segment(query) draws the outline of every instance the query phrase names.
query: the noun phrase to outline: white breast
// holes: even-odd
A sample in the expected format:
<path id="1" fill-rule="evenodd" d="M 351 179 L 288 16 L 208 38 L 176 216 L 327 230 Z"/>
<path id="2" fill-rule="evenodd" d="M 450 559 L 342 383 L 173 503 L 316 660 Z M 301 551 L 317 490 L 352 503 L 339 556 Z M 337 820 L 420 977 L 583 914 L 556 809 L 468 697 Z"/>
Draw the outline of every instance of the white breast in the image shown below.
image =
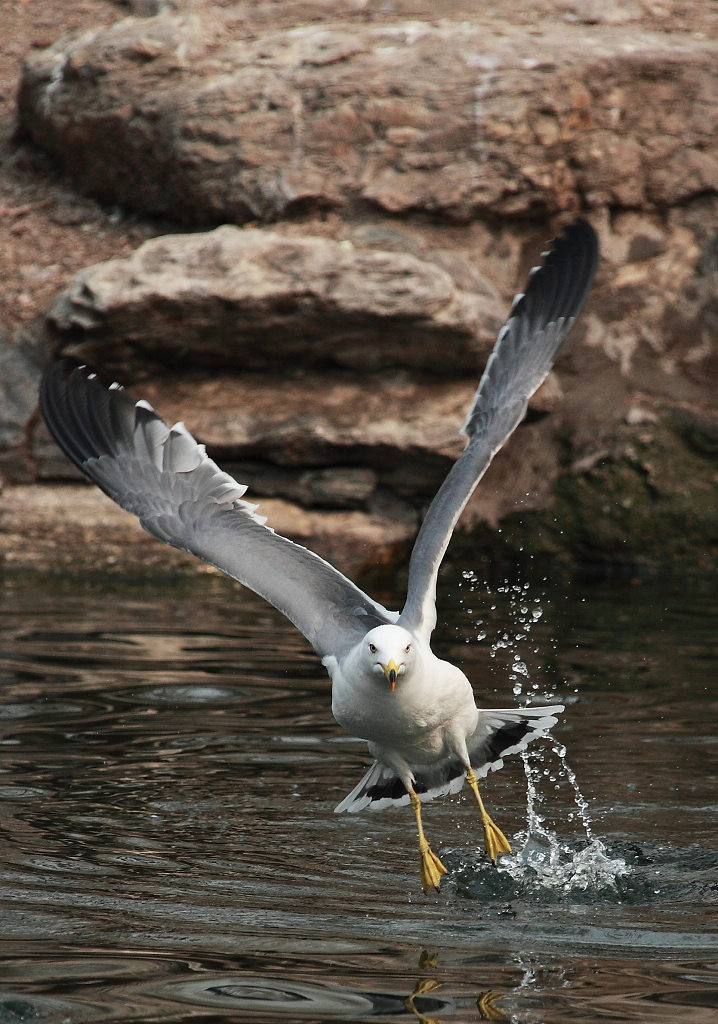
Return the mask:
<path id="1" fill-rule="evenodd" d="M 351 660 L 332 665 L 332 711 L 337 722 L 350 734 L 364 739 L 374 745 L 400 752 L 407 760 L 426 763 L 455 752 L 456 737 L 463 739 L 475 729 L 478 716 L 470 684 L 461 670 L 431 655 L 430 659 L 425 658 L 409 678 L 402 676 L 393 692 L 382 675 L 351 674 Z"/>

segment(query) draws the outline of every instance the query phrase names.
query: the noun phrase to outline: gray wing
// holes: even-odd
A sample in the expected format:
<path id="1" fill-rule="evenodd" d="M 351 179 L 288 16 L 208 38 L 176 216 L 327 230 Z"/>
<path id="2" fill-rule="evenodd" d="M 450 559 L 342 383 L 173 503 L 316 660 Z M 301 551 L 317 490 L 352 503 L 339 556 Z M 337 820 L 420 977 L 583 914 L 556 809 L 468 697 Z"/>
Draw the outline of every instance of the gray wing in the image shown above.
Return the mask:
<path id="1" fill-rule="evenodd" d="M 529 399 L 546 377 L 589 292 L 598 262 L 598 245 L 595 232 L 587 222 L 578 220 L 553 242 L 541 266 L 532 270 L 525 293 L 516 297 L 510 316 L 499 335 L 480 382 L 463 430 L 468 437 L 467 446 L 450 471 L 430 506 L 416 540 L 410 562 L 407 600 L 399 619 L 401 625 L 428 638 L 436 623 L 435 596 L 439 567 L 455 525 L 472 492 L 496 453 L 524 417 Z"/>
<path id="2" fill-rule="evenodd" d="M 137 516 L 145 530 L 166 543 L 195 554 L 259 594 L 288 617 L 321 656 L 340 655 L 377 624 L 396 621 L 397 616 L 376 603 L 326 561 L 305 548 L 277 534 L 265 525 L 265 520 L 243 496 L 246 489 L 218 467 L 180 422 L 170 429 L 145 401 L 134 404 L 119 384 L 106 388 L 95 375 L 65 359 L 51 364 L 44 373 L 40 391 L 41 410 L 51 433 L 68 457 L 119 505 Z"/>

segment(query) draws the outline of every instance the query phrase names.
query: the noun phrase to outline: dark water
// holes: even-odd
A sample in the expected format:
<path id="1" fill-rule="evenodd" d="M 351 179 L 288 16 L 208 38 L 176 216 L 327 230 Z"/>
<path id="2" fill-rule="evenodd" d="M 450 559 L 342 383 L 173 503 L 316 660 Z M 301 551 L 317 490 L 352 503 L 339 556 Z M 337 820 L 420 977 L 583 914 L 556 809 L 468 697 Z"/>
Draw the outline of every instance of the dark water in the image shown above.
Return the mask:
<path id="1" fill-rule="evenodd" d="M 464 795 L 426 806 L 426 832 L 449 868 L 439 895 L 421 894 L 412 817 L 408 809 L 336 817 L 332 809 L 359 778 L 368 761 L 361 744 L 342 735 L 330 717 L 328 680 L 300 636 L 265 605 L 223 579 L 88 582 L 9 578 L 0 587 L 0 1022 L 163 1021 L 508 1020 L 518 1022 L 718 1020 L 718 639 L 718 593 L 714 579 L 551 585 L 518 577 L 490 591 L 459 575 L 446 583 L 436 649 L 461 662 L 485 703 L 502 707 L 533 693 L 566 701 L 565 722 L 526 762 L 515 758 L 484 784 L 484 797 L 516 851 L 497 871 L 482 856 L 479 822 L 471 801 Z"/>

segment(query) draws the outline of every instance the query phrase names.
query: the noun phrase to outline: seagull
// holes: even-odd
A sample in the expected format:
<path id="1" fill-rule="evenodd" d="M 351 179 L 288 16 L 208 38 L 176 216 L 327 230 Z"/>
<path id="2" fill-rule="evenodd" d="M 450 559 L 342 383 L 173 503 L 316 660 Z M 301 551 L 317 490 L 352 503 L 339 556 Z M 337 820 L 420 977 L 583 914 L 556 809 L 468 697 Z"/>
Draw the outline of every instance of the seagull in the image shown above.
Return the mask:
<path id="1" fill-rule="evenodd" d="M 406 600 L 401 612 L 388 611 L 323 558 L 274 531 L 244 495 L 248 489 L 219 468 L 181 422 L 169 428 L 146 401 L 133 402 L 120 384 L 103 385 L 95 374 L 67 359 L 53 360 L 45 370 L 40 387 L 41 410 L 49 430 L 65 454 L 115 502 L 138 517 L 142 527 L 156 538 L 199 557 L 255 592 L 284 614 L 307 638 L 332 680 L 332 713 L 344 731 L 367 742 L 374 764 L 335 811 L 350 812 L 411 804 L 418 832 L 421 880 L 424 890 L 437 889 L 446 869 L 425 838 L 421 803 L 469 786 L 476 801 L 484 832 L 485 851 L 494 864 L 511 846 L 484 806 L 477 782 L 557 724 L 563 705 L 494 709 L 477 708 L 471 684 L 460 668 L 434 655 L 429 642 L 436 623 L 436 587 L 440 565 L 459 516 L 492 459 L 525 415 L 529 398 L 544 381 L 590 290 L 598 261 L 596 232 L 581 218 L 552 240 L 540 266 L 531 270 L 524 294 L 518 294 L 487 362 L 462 431 L 468 441 L 427 510 L 410 557 Z"/>

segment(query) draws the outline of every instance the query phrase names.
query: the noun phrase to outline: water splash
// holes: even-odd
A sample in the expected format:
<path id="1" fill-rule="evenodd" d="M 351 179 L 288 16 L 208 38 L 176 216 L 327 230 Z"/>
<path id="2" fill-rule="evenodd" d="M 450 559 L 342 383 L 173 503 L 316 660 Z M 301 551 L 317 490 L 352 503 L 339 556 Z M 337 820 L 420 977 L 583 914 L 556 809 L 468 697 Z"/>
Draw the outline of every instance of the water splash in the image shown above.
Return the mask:
<path id="1" fill-rule="evenodd" d="M 568 762 L 566 746 L 551 737 L 548 744 L 536 744 L 521 754 L 527 783 L 526 828 L 514 839 L 515 854 L 501 858 L 500 870 L 509 874 L 515 881 L 555 893 L 616 890 L 619 879 L 629 873 L 623 858 L 610 856 L 604 843 L 594 833 L 588 801 L 581 791 L 576 774 Z M 531 644 L 531 632 L 544 616 L 541 597 L 530 597 L 530 584 L 505 582 L 497 588 L 497 594 L 508 596 L 508 611 L 511 628 L 502 632 L 491 644 L 490 655 L 495 658 L 501 651 L 512 655 L 507 667 L 513 694 L 524 705 L 536 700 L 549 703 L 557 699 L 557 685 L 542 687 L 532 679 L 528 663 L 529 655 L 539 655 L 540 647 Z M 567 813 L 567 822 L 574 826 L 578 825 L 582 836 L 578 843 L 564 841 L 547 822 L 543 812 L 549 785 L 556 791 L 569 786 L 574 806 Z M 463 577 L 472 593 L 478 586 L 487 589 L 472 572 L 464 572 Z M 556 640 L 549 639 L 549 645 L 556 651 Z M 484 639 L 487 632 L 483 629 L 476 639 Z"/>
<path id="2" fill-rule="evenodd" d="M 517 882 L 530 883 L 532 887 L 558 893 L 617 890 L 618 880 L 628 873 L 628 868 L 623 858 L 610 856 L 604 843 L 594 833 L 587 802 L 580 789 L 575 773 L 566 760 L 566 747 L 555 741 L 550 748 L 540 747 L 522 754 L 527 784 L 527 826 L 514 840 L 515 852 L 501 859 L 500 870 L 505 871 Z M 568 813 L 569 821 L 579 820 L 585 839 L 569 844 L 549 825 L 540 810 L 546 799 L 543 784 L 550 781 L 557 790 L 563 780 L 573 789 L 575 810 Z M 557 759 L 558 767 L 553 769 L 545 766 L 550 753 Z"/>

